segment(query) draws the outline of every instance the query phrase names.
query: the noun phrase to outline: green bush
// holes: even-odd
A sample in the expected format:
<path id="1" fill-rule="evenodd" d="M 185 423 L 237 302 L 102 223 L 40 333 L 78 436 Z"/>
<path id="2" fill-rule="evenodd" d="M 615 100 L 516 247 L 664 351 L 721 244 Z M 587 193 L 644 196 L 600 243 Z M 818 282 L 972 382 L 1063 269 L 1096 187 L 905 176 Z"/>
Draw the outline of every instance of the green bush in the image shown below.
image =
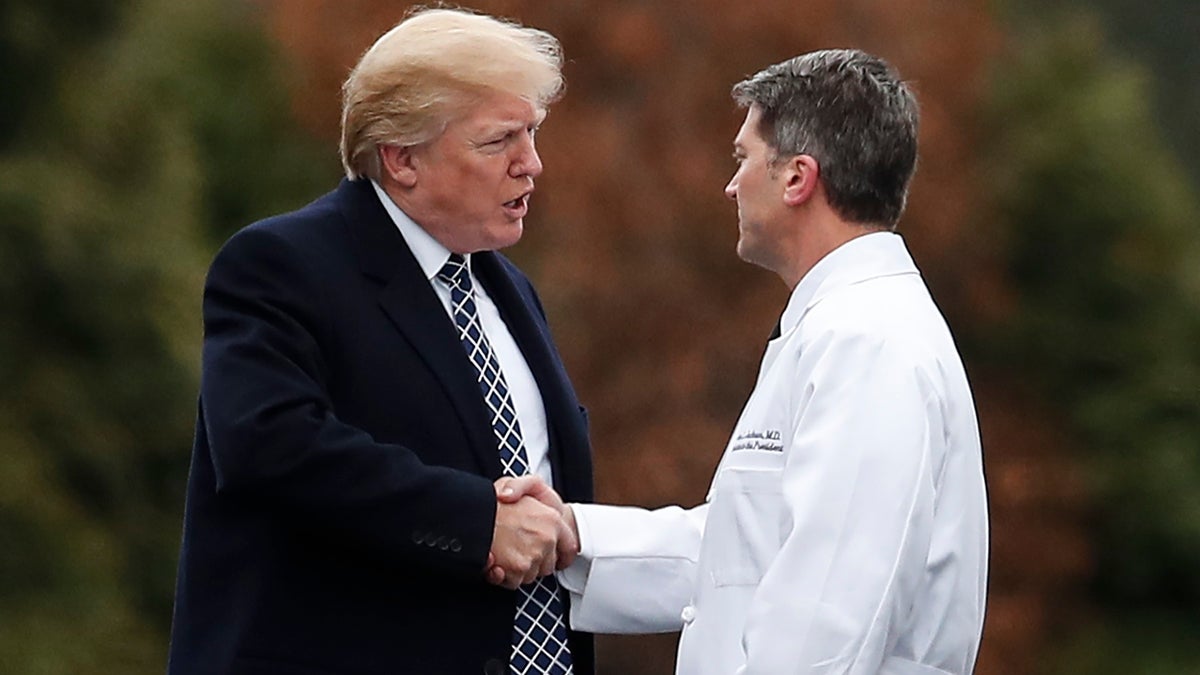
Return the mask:
<path id="1" fill-rule="evenodd" d="M 1028 30 L 1012 43 L 998 70 L 988 165 L 1012 283 L 1018 294 L 1018 316 L 981 339 L 989 358 L 1012 368 L 1044 394 L 1046 405 L 1062 411 L 1080 442 L 1092 480 L 1095 570 L 1092 601 L 1101 611 L 1099 632 L 1111 620 L 1137 634 L 1135 626 L 1158 624 L 1182 608 L 1200 608 L 1200 365 L 1200 253 L 1196 235 L 1200 212 L 1187 175 L 1154 121 L 1147 71 L 1112 57 L 1098 22 L 1078 16 L 1039 17 L 1040 30 Z M 1139 648 L 1126 640 L 1111 641 L 1083 635 L 1080 641 L 1110 652 L 1112 663 L 1132 663 Z M 1194 642 L 1177 650 L 1193 666 L 1182 670 L 1114 670 L 1110 672 L 1194 672 L 1200 649 Z"/>

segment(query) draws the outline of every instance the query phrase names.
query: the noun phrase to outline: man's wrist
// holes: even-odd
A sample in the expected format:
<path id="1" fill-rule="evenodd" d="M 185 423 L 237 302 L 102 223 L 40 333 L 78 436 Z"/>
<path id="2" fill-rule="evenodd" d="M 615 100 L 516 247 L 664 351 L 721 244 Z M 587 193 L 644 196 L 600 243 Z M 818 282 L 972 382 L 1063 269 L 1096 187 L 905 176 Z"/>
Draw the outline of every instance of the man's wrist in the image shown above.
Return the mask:
<path id="1" fill-rule="evenodd" d="M 575 554 L 578 555 L 582 549 L 582 543 L 580 540 L 579 530 L 574 510 L 570 504 L 564 504 L 563 513 L 563 517 L 575 538 L 576 546 Z"/>

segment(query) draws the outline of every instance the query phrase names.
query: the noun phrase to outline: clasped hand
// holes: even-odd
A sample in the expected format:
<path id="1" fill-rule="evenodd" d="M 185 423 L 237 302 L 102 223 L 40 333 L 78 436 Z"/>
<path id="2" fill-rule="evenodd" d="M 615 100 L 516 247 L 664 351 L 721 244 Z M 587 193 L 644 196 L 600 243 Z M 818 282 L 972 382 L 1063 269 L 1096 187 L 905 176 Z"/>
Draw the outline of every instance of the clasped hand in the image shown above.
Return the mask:
<path id="1" fill-rule="evenodd" d="M 574 560 L 579 551 L 578 538 L 573 513 L 554 490 L 537 476 L 502 477 L 494 483 L 498 501 L 493 541 L 485 574 L 490 583 L 513 589 L 564 568 Z"/>

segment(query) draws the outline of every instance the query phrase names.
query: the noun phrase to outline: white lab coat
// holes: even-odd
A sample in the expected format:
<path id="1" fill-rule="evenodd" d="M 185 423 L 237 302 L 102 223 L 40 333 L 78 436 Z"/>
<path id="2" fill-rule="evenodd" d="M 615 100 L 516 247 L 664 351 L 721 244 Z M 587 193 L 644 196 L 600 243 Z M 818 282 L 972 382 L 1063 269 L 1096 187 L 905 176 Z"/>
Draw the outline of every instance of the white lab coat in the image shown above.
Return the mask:
<path id="1" fill-rule="evenodd" d="M 682 631 L 676 668 L 679 675 L 784 675 L 789 673 L 867 675 L 965 675 L 973 671 L 984 615 L 988 536 L 986 500 L 978 425 L 964 370 L 947 328 L 898 234 L 872 233 L 852 240 L 823 258 L 795 287 L 781 319 L 782 334 L 768 344 L 754 391 L 737 423 L 703 506 L 688 510 L 672 507 L 651 511 L 629 507 L 575 504 L 583 551 L 577 563 L 559 575 L 571 596 L 571 623 L 575 629 L 606 633 Z"/>

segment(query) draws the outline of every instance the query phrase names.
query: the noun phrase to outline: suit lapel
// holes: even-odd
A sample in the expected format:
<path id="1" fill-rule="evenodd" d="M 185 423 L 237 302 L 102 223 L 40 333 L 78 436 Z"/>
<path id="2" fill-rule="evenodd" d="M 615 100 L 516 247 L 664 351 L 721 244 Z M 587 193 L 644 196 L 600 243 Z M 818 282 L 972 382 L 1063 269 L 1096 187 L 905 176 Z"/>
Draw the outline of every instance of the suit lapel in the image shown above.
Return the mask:
<path id="1" fill-rule="evenodd" d="M 379 298 L 380 307 L 437 378 L 451 400 L 485 476 L 497 479 L 501 473 L 498 450 L 475 374 L 444 307 L 396 227 L 383 208 L 368 180 L 344 181 L 338 190 L 344 217 L 353 237 L 363 273 L 385 284 Z"/>
<path id="2" fill-rule="evenodd" d="M 561 437 L 556 428 L 558 421 L 572 419 L 580 414 L 578 409 L 567 409 L 576 405 L 567 385 L 560 360 L 550 341 L 550 336 L 543 329 L 544 323 L 537 318 L 538 310 L 532 305 L 533 299 L 519 290 L 513 277 L 505 268 L 499 255 L 493 252 L 481 252 L 472 255 L 473 270 L 497 306 L 504 321 L 522 353 L 537 383 L 545 409 L 548 428 L 549 450 L 555 485 L 562 489 L 566 466 Z"/>

